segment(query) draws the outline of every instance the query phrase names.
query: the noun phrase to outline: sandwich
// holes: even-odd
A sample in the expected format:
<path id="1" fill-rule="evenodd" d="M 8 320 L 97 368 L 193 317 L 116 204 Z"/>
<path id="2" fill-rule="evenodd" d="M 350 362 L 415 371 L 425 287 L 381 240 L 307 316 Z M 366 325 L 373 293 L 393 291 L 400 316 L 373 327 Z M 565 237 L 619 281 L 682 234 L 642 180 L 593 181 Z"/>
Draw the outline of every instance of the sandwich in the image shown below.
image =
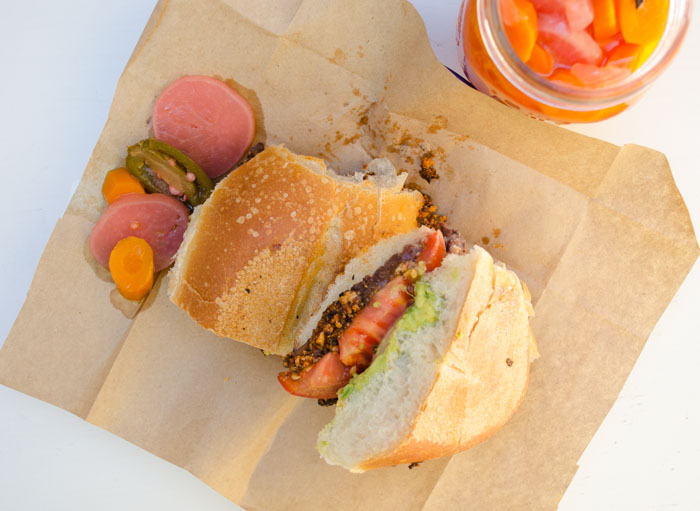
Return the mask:
<path id="1" fill-rule="evenodd" d="M 349 176 L 335 174 L 319 159 L 297 155 L 281 147 L 270 147 L 221 180 L 205 203 L 195 208 L 170 276 L 169 294 L 172 301 L 208 330 L 282 356 L 284 368 L 277 380 L 288 393 L 317 400 L 322 405 L 336 405 L 335 416 L 318 435 L 317 448 L 327 462 L 357 472 L 392 465 L 418 462 L 464 450 L 489 437 L 511 417 L 524 397 L 531 363 L 539 354 L 528 322 L 532 312 L 529 293 L 514 273 L 494 261 L 483 248 L 469 246 L 456 230 L 449 229 L 428 196 L 404 186 L 405 174 L 399 176 L 387 160 L 372 160 L 364 170 Z"/>
<path id="2" fill-rule="evenodd" d="M 420 192 L 403 188 L 406 173 L 398 175 L 392 164 L 386 159 L 373 160 L 363 171 L 348 175 L 336 174 L 320 159 L 295 154 L 283 147 L 271 146 L 239 167 L 218 183 L 212 195 L 193 212 L 174 266 L 170 272 L 169 298 L 198 323 L 216 334 L 255 346 L 269 353 L 283 355 L 292 351 L 300 327 L 318 307 L 324 292 L 350 259 L 380 240 L 415 229 L 424 200 Z"/>
<path id="3" fill-rule="evenodd" d="M 337 403 L 335 417 L 318 435 L 317 448 L 327 462 L 356 472 L 403 463 L 414 463 L 459 452 L 487 439 L 512 416 L 526 393 L 530 364 L 539 354 L 527 319 L 532 315 L 529 293 L 513 272 L 494 262 L 485 249 L 475 246 L 468 250 L 456 232 L 422 228 L 384 240 L 349 262 L 345 270 L 330 287 L 320 307 L 300 331 L 296 348 L 283 359 L 287 370 L 277 377 L 284 388 L 294 395 L 319 399 L 321 404 Z"/>

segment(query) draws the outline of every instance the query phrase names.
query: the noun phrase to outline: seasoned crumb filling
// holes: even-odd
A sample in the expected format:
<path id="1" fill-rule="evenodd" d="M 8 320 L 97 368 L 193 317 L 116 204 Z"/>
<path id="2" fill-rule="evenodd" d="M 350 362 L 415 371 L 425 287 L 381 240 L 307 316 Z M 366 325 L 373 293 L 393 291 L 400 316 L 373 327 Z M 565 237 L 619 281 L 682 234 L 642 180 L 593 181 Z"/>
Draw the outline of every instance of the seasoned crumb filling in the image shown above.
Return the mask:
<path id="1" fill-rule="evenodd" d="M 418 226 L 425 226 L 435 230 L 441 229 L 445 224 L 446 220 L 446 216 L 437 214 L 437 206 L 433 204 L 432 199 L 429 195 L 421 191 L 413 185 L 409 184 L 406 187 L 420 192 L 423 198 L 423 203 L 417 215 L 417 222 Z"/>

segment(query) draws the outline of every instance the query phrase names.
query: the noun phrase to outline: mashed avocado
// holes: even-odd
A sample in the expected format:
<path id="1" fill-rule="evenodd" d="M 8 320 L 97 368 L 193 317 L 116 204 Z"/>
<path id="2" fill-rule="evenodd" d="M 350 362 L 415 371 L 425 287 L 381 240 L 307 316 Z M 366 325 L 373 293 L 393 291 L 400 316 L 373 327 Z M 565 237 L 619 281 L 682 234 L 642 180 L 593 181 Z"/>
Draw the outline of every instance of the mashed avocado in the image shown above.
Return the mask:
<path id="1" fill-rule="evenodd" d="M 348 398 L 354 391 L 362 388 L 374 375 L 385 371 L 389 361 L 399 354 L 401 350 L 399 333 L 403 331 L 417 332 L 422 326 L 433 324 L 437 321 L 439 316 L 436 306 L 436 295 L 428 284 L 418 280 L 415 285 L 415 298 L 413 304 L 398 321 L 388 337 L 381 344 L 387 343 L 386 348 L 382 351 L 380 346 L 379 354 L 366 371 L 353 377 L 348 384 L 339 391 L 339 406 L 342 406 L 342 401 Z"/>

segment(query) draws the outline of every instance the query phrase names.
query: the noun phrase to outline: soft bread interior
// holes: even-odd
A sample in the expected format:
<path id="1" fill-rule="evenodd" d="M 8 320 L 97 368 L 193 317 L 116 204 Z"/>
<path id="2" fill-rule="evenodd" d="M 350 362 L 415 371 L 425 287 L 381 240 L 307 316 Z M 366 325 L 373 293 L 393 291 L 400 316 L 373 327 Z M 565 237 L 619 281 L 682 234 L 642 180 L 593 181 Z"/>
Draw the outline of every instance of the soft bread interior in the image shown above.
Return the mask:
<path id="1" fill-rule="evenodd" d="M 380 348 L 381 352 L 367 371 L 356 377 L 341 391 L 335 417 L 319 434 L 317 448 L 328 463 L 342 466 L 355 472 L 449 455 L 468 448 L 488 438 L 512 416 L 523 398 L 527 384 L 530 361 L 538 355 L 528 322 L 531 309 L 517 276 L 500 265 L 494 265 L 489 254 L 476 246 L 467 255 L 446 257 L 441 267 L 425 275 L 421 281 L 433 292 L 434 314 L 419 314 L 420 321 L 404 321 L 414 308 L 420 308 L 418 284 L 416 288 L 416 302 L 397 323 Z"/>
<path id="2" fill-rule="evenodd" d="M 424 275 L 421 281 L 435 297 L 433 307 L 438 316 L 413 331 L 400 320 L 384 341 L 381 352 L 367 371 L 355 377 L 351 384 L 355 387 L 349 395 L 341 390 L 335 418 L 319 434 L 317 447 L 328 463 L 355 469 L 365 460 L 379 453 L 394 449 L 408 434 L 413 421 L 436 379 L 440 361 L 449 347 L 474 270 L 476 255 L 473 251 L 465 256 L 448 255 L 439 268 Z"/>

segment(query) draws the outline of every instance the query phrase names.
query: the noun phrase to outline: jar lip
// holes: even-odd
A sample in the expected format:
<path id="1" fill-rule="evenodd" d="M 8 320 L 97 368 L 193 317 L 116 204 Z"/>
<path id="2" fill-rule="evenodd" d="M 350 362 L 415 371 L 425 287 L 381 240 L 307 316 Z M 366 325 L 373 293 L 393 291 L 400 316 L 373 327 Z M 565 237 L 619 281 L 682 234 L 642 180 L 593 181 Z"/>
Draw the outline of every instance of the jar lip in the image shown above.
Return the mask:
<path id="1" fill-rule="evenodd" d="M 553 83 L 531 69 L 516 55 L 501 26 L 499 0 L 474 0 L 476 4 L 476 16 L 484 45 L 494 63 L 503 76 L 522 92 L 539 102 L 553 107 L 579 111 L 596 110 L 615 106 L 630 100 L 646 89 L 668 65 L 678 49 L 686 33 L 690 16 L 691 0 L 669 0 L 669 12 L 667 22 L 660 40 L 652 54 L 642 66 L 620 82 L 603 87 L 595 88 L 576 87 L 568 84 Z"/>

